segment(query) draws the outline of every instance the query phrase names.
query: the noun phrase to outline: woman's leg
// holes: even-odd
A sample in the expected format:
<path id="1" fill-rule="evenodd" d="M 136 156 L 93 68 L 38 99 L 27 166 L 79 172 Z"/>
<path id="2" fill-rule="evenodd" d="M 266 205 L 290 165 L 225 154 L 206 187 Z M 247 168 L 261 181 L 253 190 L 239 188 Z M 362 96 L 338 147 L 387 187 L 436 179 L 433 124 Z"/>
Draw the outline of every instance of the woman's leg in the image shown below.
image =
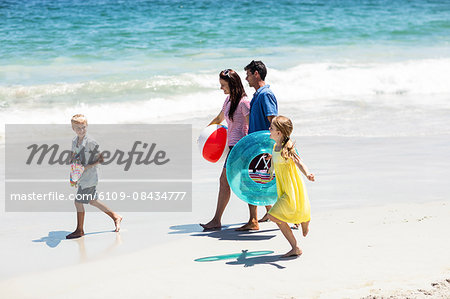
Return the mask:
<path id="1" fill-rule="evenodd" d="M 215 215 L 211 221 L 206 224 L 200 224 L 205 229 L 212 229 L 221 227 L 221 219 L 225 209 L 230 199 L 231 191 L 230 187 L 227 180 L 226 173 L 226 168 L 223 168 L 220 178 L 219 191 L 218 198 Z"/>

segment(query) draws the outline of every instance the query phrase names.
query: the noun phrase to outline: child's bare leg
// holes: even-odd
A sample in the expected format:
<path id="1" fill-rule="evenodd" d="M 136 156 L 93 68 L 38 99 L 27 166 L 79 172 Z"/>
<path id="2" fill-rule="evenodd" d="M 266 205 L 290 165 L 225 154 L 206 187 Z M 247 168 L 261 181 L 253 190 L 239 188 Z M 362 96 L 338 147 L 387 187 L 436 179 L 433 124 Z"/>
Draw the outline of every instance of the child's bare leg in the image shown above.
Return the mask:
<path id="1" fill-rule="evenodd" d="M 66 239 L 71 239 L 78 238 L 84 235 L 84 228 L 83 230 L 84 224 L 85 210 L 83 204 L 78 202 L 75 202 L 75 206 L 77 211 L 77 226 L 75 231 L 70 234 L 66 236 Z"/>
<path id="2" fill-rule="evenodd" d="M 220 177 L 220 184 L 217 205 L 215 215 L 212 220 L 205 224 L 199 224 L 205 229 L 212 229 L 221 227 L 221 219 L 225 209 L 230 199 L 231 192 L 230 187 L 227 180 L 226 173 L 226 168 L 223 168 L 222 173 Z"/>
<path id="3" fill-rule="evenodd" d="M 287 223 L 280 220 L 273 216 L 269 214 L 269 219 L 277 224 L 283 234 L 290 244 L 292 248 L 291 250 L 282 256 L 283 257 L 298 256 L 302 254 L 302 250 L 298 247 L 297 242 L 293 233 L 291 229 Z"/>
<path id="4" fill-rule="evenodd" d="M 259 230 L 259 226 L 257 218 L 257 206 L 249 204 L 250 219 L 249 219 L 248 223 L 241 227 L 236 229 L 236 231 L 242 231 L 255 230 Z"/>
<path id="5" fill-rule="evenodd" d="M 269 221 L 268 212 L 272 207 L 271 205 L 267 205 L 266 207 L 265 205 L 266 210 L 266 214 L 259 220 L 257 221 L 260 222 L 264 222 Z"/>
<path id="6" fill-rule="evenodd" d="M 105 205 L 98 200 L 91 200 L 89 203 L 93 206 L 97 207 L 98 208 L 109 216 L 111 217 L 114 222 L 115 226 L 115 232 L 118 232 L 120 229 L 120 224 L 123 218 L 123 217 L 112 211 Z"/>
<path id="7" fill-rule="evenodd" d="M 301 223 L 303 236 L 306 237 L 307 233 L 308 235 L 309 229 L 309 225 L 310 221 L 305 222 Z"/>

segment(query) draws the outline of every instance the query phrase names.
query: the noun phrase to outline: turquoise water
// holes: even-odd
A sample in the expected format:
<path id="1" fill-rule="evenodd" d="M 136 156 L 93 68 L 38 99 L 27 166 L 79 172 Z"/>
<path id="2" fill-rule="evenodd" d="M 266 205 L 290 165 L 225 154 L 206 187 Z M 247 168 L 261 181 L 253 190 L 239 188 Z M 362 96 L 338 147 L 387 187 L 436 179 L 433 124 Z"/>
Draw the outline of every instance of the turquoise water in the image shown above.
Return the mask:
<path id="1" fill-rule="evenodd" d="M 268 80 L 279 97 L 281 113 L 285 109 L 306 122 L 322 118 L 307 134 L 390 135 L 391 129 L 379 131 L 374 113 L 384 113 L 388 119 L 398 118 L 398 134 L 408 134 L 410 128 L 405 125 L 411 116 L 421 122 L 428 118 L 438 118 L 431 124 L 427 123 L 421 134 L 447 132 L 450 92 L 446 78 L 450 64 L 450 3 L 446 1 L 108 1 L 94 0 L 40 1 L 0 1 L 0 115 L 4 123 L 39 122 L 64 123 L 73 112 L 84 112 L 99 122 L 157 122 L 163 120 L 182 121 L 193 117 L 208 117 L 221 107 L 223 96 L 218 87 L 217 74 L 221 69 L 234 68 L 243 76 L 243 67 L 253 59 L 262 59 L 269 68 Z M 362 131 L 347 129 L 334 131 L 337 114 L 344 114 L 345 121 L 358 121 Z"/>
<path id="2" fill-rule="evenodd" d="M 115 60 L 133 56 L 139 56 L 155 58 L 186 57 L 218 49 L 256 49 L 265 48 L 386 44 L 415 45 L 447 45 L 450 40 L 450 3 L 446 1 L 172 1 L 103 1 L 96 0 L 80 1 L 31 1 L 2 1 L 0 8 L 0 35 L 2 43 L 0 50 L 1 64 L 20 63 L 47 63 L 59 58 L 67 58 L 80 61 Z"/>

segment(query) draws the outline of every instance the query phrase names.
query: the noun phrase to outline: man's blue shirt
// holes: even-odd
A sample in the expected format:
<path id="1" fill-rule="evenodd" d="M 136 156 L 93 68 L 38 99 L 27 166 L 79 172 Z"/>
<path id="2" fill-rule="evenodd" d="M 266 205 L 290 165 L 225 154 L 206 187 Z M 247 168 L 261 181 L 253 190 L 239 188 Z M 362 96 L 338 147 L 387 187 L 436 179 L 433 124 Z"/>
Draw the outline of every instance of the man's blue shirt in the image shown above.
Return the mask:
<path id="1" fill-rule="evenodd" d="M 254 94 L 250 104 L 249 128 L 248 132 L 249 134 L 258 131 L 264 130 L 268 130 L 270 126 L 270 121 L 266 118 L 269 116 L 276 116 L 278 113 L 278 107 L 276 97 L 270 89 L 270 85 L 265 85 L 259 88 Z"/>

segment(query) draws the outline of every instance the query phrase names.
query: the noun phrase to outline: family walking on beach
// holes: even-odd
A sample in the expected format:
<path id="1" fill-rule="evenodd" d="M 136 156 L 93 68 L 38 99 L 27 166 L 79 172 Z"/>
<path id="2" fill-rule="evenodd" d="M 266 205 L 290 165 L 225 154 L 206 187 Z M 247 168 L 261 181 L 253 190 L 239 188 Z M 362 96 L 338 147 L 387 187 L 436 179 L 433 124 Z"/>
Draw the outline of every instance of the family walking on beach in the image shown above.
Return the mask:
<path id="1" fill-rule="evenodd" d="M 267 154 L 265 158 L 272 158 L 272 167 L 275 171 L 277 191 L 277 200 L 274 206 L 265 206 L 267 213 L 259 222 L 271 220 L 276 223 L 292 247 L 283 257 L 302 255 L 302 250 L 298 247 L 296 239 L 288 223 L 293 223 L 296 229 L 300 223 L 304 237 L 308 234 L 310 217 L 310 205 L 307 193 L 300 172 L 304 174 L 310 181 L 314 181 L 314 176 L 302 161 L 296 151 L 294 142 L 290 138 L 293 128 L 291 120 L 286 117 L 278 115 L 278 104 L 275 96 L 265 81 L 267 70 L 264 64 L 260 61 L 253 61 L 244 68 L 249 86 L 256 90 L 251 101 L 248 100 L 239 75 L 232 69 L 223 70 L 219 75 L 220 88 L 228 95 L 219 114 L 209 124 L 221 123 L 225 119 L 228 126 L 228 143 L 230 150 L 242 138 L 247 135 L 258 131 L 269 130 L 270 136 L 275 142 L 272 154 Z M 222 216 L 230 198 L 231 190 L 226 177 L 226 160 L 219 181 L 219 191 L 216 211 L 212 220 L 201 226 L 206 230 L 220 229 Z M 250 220 L 236 231 L 259 230 L 257 215 L 257 206 L 249 204 Z"/>
<path id="2" fill-rule="evenodd" d="M 264 155 L 264 159 L 272 161 L 264 165 L 271 165 L 269 172 L 272 180 L 274 170 L 276 178 L 277 200 L 273 206 L 265 206 L 267 213 L 258 222 L 256 205 L 248 204 L 250 217 L 247 223 L 235 230 L 242 231 L 259 230 L 259 222 L 271 221 L 275 222 L 291 245 L 291 249 L 283 257 L 296 256 L 303 254 L 288 223 L 293 223 L 295 228 L 301 225 L 303 236 L 308 235 L 310 218 L 310 205 L 305 186 L 301 177 L 302 172 L 310 181 L 314 181 L 314 176 L 305 165 L 297 153 L 294 142 L 290 139 L 293 129 L 293 124 L 289 118 L 278 115 L 278 106 L 276 98 L 269 86 L 264 82 L 267 72 L 265 65 L 260 61 L 253 61 L 244 68 L 249 86 L 255 89 L 254 97 L 249 101 L 239 76 L 233 69 L 227 69 L 220 72 L 219 77 L 220 87 L 227 96 L 220 112 L 209 124 L 218 124 L 225 120 L 228 125 L 228 143 L 230 151 L 245 135 L 256 132 L 270 130 L 270 136 L 275 142 L 272 152 Z M 74 232 L 66 236 L 67 240 L 84 236 L 84 221 L 85 213 L 84 204 L 91 204 L 105 213 L 113 220 L 116 232 L 120 230 L 122 217 L 99 201 L 96 188 L 98 182 L 97 165 L 103 162 L 103 156 L 98 150 L 98 143 L 87 135 L 87 120 L 84 115 L 78 114 L 73 116 L 71 120 L 72 128 L 76 135 L 72 142 L 72 166 L 80 167 L 81 177 L 71 181 L 72 185 L 78 187 L 75 203 L 77 214 L 77 226 Z M 200 225 L 206 230 L 221 229 L 221 218 L 230 199 L 231 191 L 227 178 L 226 169 L 227 161 L 225 161 L 220 178 L 220 185 L 215 215 L 210 222 Z"/>

